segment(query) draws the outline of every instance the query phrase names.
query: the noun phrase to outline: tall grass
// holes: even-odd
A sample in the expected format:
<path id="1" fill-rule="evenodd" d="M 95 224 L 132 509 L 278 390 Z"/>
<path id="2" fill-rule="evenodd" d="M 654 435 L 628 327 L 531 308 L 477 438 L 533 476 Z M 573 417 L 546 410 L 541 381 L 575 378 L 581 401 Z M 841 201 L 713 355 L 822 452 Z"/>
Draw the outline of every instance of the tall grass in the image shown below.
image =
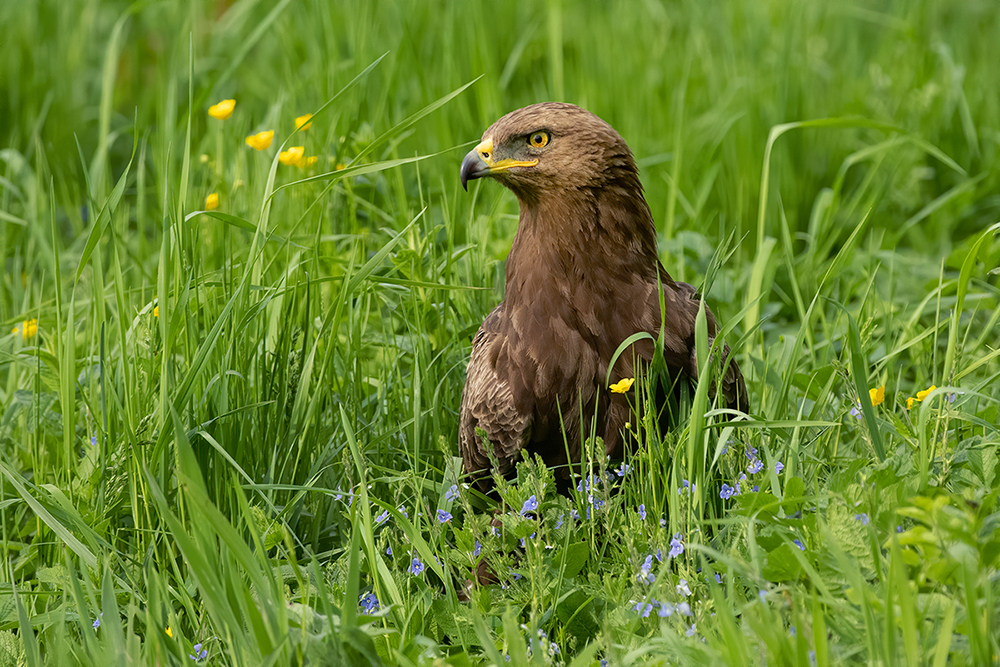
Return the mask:
<path id="1" fill-rule="evenodd" d="M 0 530 L 6 583 L 0 589 L 0 664 L 186 663 L 202 657 L 213 664 L 634 664 L 994 664 L 999 653 L 998 336 L 1000 81 L 1000 16 L 990 2 L 853 4 L 545 3 L 192 2 L 131 5 L 80 0 L 72 3 L 7 3 L 0 9 L 5 45 L 0 52 L 0 319 L 10 332 L 0 339 Z M 621 468 L 590 452 L 577 494 L 558 498 L 549 471 L 526 461 L 515 483 L 501 485 L 503 529 L 494 535 L 491 503 L 461 485 L 455 430 L 470 338 L 501 295 L 502 264 L 516 226 L 516 201 L 497 186 L 458 187 L 457 163 L 490 122 L 510 109 L 549 98 L 577 102 L 612 122 L 637 154 L 668 270 L 703 289 L 748 377 L 753 419 L 729 426 L 698 409 L 674 431 L 661 434 L 641 411 L 630 425 L 646 446 Z M 487 558 L 503 584 L 470 587 L 479 558 Z M 280 163 L 279 152 L 295 145 L 317 160 L 303 168 Z M 228 97 L 238 101 L 230 119 L 211 119 L 208 106 Z M 262 130 L 276 131 L 269 149 L 254 151 L 243 140 Z M 296 131 L 295 117 L 314 112 L 310 128 Z"/>

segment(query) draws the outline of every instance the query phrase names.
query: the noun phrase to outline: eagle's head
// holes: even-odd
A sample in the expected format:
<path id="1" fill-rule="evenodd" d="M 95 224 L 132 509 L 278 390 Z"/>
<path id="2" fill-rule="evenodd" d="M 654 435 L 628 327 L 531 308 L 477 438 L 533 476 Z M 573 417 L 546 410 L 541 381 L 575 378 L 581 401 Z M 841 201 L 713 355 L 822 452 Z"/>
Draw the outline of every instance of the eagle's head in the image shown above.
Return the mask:
<path id="1" fill-rule="evenodd" d="M 529 204 L 544 199 L 546 195 L 560 195 L 577 190 L 599 190 L 617 185 L 641 194 L 636 166 L 631 152 L 623 139 L 609 124 L 590 112 L 571 104 L 550 102 L 532 105 L 514 111 L 502 117 L 484 132 L 481 143 L 466 155 L 461 166 L 460 174 L 463 187 L 471 180 L 489 176 L 513 191 L 521 201 Z"/>

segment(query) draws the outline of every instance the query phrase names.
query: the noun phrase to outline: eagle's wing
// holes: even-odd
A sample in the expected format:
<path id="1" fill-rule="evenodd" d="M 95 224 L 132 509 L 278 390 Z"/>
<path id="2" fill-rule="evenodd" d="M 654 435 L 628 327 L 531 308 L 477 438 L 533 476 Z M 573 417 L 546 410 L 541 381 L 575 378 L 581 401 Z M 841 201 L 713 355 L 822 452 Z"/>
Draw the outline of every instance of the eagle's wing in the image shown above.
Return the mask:
<path id="1" fill-rule="evenodd" d="M 488 476 L 491 465 L 486 445 L 477 433 L 477 429 L 484 431 L 499 463 L 498 472 L 502 475 L 510 470 L 518 458 L 518 454 L 530 437 L 531 421 L 530 410 L 519 409 L 509 382 L 497 373 L 496 362 L 500 349 L 504 344 L 502 337 L 502 325 L 506 316 L 503 302 L 488 315 L 474 339 L 460 411 L 459 444 L 465 473 L 476 478 Z"/>
<path id="2" fill-rule="evenodd" d="M 689 358 L 682 360 L 684 370 L 696 382 L 698 375 L 697 353 L 695 345 L 695 325 L 698 309 L 701 303 L 701 298 L 696 289 L 687 283 L 674 282 L 670 285 L 664 285 L 665 295 L 676 304 L 672 310 L 668 300 L 666 310 L 669 319 L 666 324 L 667 338 L 666 347 L 670 347 L 671 329 L 676 339 L 684 342 Z M 729 362 L 721 378 L 722 394 L 728 407 L 746 412 L 750 410 L 744 377 L 735 359 L 730 359 L 730 349 L 727 343 L 723 343 L 721 353 L 715 357 L 720 364 L 729 358 Z M 718 329 L 717 321 L 709 308 L 705 304 L 709 342 L 711 346 Z"/>

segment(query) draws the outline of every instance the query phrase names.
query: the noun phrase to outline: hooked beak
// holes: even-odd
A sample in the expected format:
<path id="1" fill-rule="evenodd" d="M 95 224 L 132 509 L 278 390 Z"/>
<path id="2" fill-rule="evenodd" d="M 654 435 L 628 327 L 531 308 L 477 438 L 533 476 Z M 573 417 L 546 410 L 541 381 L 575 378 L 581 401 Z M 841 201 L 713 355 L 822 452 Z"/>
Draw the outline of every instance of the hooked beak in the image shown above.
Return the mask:
<path id="1" fill-rule="evenodd" d="M 524 161 L 507 158 L 496 161 L 494 154 L 492 139 L 491 138 L 482 142 L 466 155 L 461 164 L 460 177 L 463 188 L 467 190 L 467 181 L 476 179 L 506 171 L 514 167 L 532 167 L 538 164 L 538 159 Z"/>

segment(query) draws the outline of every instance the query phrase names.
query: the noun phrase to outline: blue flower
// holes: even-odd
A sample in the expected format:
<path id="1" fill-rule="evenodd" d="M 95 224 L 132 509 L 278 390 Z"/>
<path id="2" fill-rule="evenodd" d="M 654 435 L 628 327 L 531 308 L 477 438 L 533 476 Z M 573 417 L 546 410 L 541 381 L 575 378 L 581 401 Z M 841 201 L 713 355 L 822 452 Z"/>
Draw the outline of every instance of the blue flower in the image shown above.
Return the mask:
<path id="1" fill-rule="evenodd" d="M 690 596 L 691 592 L 687 582 L 685 579 L 680 579 L 678 584 L 675 586 L 677 594 L 682 594 L 686 596 Z"/>
<path id="2" fill-rule="evenodd" d="M 481 553 L 481 545 L 478 539 L 475 542 L 475 546 L 474 551 L 473 553 L 474 557 L 479 557 Z"/>
<path id="3" fill-rule="evenodd" d="M 865 513 L 860 513 L 855 515 L 855 519 L 861 522 L 863 526 L 867 526 L 869 523 L 869 516 Z"/>
<path id="4" fill-rule="evenodd" d="M 676 605 L 677 612 L 685 616 L 691 617 L 693 614 L 689 604 L 684 600 Z"/>
<path id="5" fill-rule="evenodd" d="M 797 626 L 793 625 L 789 627 L 789 633 L 792 638 L 796 637 L 796 627 Z"/>
<path id="6" fill-rule="evenodd" d="M 411 574 L 416 576 L 423 572 L 425 568 L 425 566 L 417 557 L 413 557 L 411 564 L 407 571 Z"/>
<path id="7" fill-rule="evenodd" d="M 98 443 L 98 439 L 96 434 L 91 437 L 90 442 L 91 446 L 96 446 Z"/>
<path id="8" fill-rule="evenodd" d="M 856 404 L 850 411 L 850 415 L 855 417 L 857 420 L 861 420 L 862 416 L 861 408 L 860 404 Z"/>
<path id="9" fill-rule="evenodd" d="M 897 525 L 896 528 L 896 532 L 899 533 L 905 532 L 902 525 Z"/>
<path id="10" fill-rule="evenodd" d="M 665 527 L 667 524 L 667 522 L 665 518 L 661 518 L 659 523 L 661 527 Z"/>
<path id="11" fill-rule="evenodd" d="M 687 637 L 693 637 L 696 632 L 696 628 L 695 624 L 691 624 L 689 628 L 685 633 Z"/>
<path id="12" fill-rule="evenodd" d="M 103 613 L 100 613 L 99 615 L 94 621 L 92 625 L 93 629 L 97 630 L 101 625 L 101 618 L 103 617 Z"/>
<path id="13" fill-rule="evenodd" d="M 645 521 L 647 515 L 646 511 L 645 506 L 644 504 L 640 504 L 637 510 L 641 520 Z"/>
<path id="14" fill-rule="evenodd" d="M 756 457 L 758 453 L 758 449 L 757 449 L 749 445 L 745 451 L 745 455 L 748 459 L 752 461 Z"/>
<path id="15" fill-rule="evenodd" d="M 383 510 L 381 514 L 377 516 L 375 520 L 377 524 L 381 524 L 387 520 L 390 516 L 387 510 Z"/>
<path id="16" fill-rule="evenodd" d="M 379 611 L 380 605 L 376 595 L 372 592 L 360 595 L 359 597 L 359 604 L 365 611 L 365 612 L 370 614 Z"/>
<path id="17" fill-rule="evenodd" d="M 637 576 L 637 580 L 639 583 L 652 584 L 655 580 L 655 575 L 651 572 L 652 566 L 652 555 L 648 555 L 645 560 Z"/>
<path id="18" fill-rule="evenodd" d="M 674 558 L 680 555 L 684 552 L 684 547 L 682 541 L 682 535 L 679 531 L 673 537 L 670 542 L 670 549 L 668 553 L 670 558 Z"/>
<path id="19" fill-rule="evenodd" d="M 797 539 L 795 539 L 794 541 L 793 539 L 793 544 L 798 547 L 801 551 L 805 551 L 806 549 L 801 540 Z"/>
<path id="20" fill-rule="evenodd" d="M 444 493 L 444 499 L 447 501 L 452 501 L 456 499 L 459 495 L 458 490 L 458 484 L 454 484 Z"/>
<path id="21" fill-rule="evenodd" d="M 386 550 L 386 554 L 391 557 L 393 556 L 393 553 L 390 545 L 387 544 Z"/>
<path id="22" fill-rule="evenodd" d="M 775 464 L 775 472 L 776 474 L 780 474 L 784 468 L 786 466 L 781 462 L 780 461 Z"/>
<path id="23" fill-rule="evenodd" d="M 522 517 L 527 515 L 530 512 L 537 510 L 539 504 L 537 499 L 535 495 L 531 495 L 524 503 L 521 509 L 520 514 Z"/>
<path id="24" fill-rule="evenodd" d="M 759 459 L 753 459 L 747 469 L 748 474 L 755 474 L 759 472 L 763 469 L 764 465 Z"/>
<path id="25" fill-rule="evenodd" d="M 577 510 L 573 509 L 571 509 L 570 513 L 571 519 L 575 520 L 579 520 L 580 516 Z"/>
<path id="26" fill-rule="evenodd" d="M 661 549 L 658 548 L 656 554 L 655 554 L 658 561 L 662 563 L 663 561 L 662 553 Z"/>
<path id="27" fill-rule="evenodd" d="M 408 519 L 408 515 L 404 507 L 404 506 L 401 505 L 398 509 L 398 510 L 403 517 Z"/>
<path id="28" fill-rule="evenodd" d="M 563 520 L 565 515 L 564 513 L 559 515 L 559 517 L 555 526 L 554 529 L 559 529 L 563 524 Z"/>
<path id="29" fill-rule="evenodd" d="M 758 593 L 759 598 L 762 603 L 766 602 L 767 590 L 764 589 L 760 589 Z"/>
<path id="30" fill-rule="evenodd" d="M 722 582 L 722 578 L 720 574 L 716 573 L 715 576 L 715 582 L 721 584 Z"/>
<path id="31" fill-rule="evenodd" d="M 437 518 L 439 522 L 443 524 L 448 522 L 453 518 L 452 514 L 442 509 L 437 509 Z"/>
<path id="32" fill-rule="evenodd" d="M 207 649 L 202 649 L 202 643 L 199 642 L 193 646 L 194 654 L 189 654 L 189 658 L 196 662 L 199 662 L 203 660 L 207 657 Z"/>
<path id="33" fill-rule="evenodd" d="M 659 604 L 659 609 L 657 613 L 659 617 L 664 618 L 668 617 L 672 615 L 676 609 L 675 605 L 669 602 L 663 602 Z"/>
<path id="34" fill-rule="evenodd" d="M 722 488 L 720 492 L 720 498 L 724 499 L 728 499 L 735 495 L 735 489 L 727 484 L 723 483 Z"/>
<path id="35" fill-rule="evenodd" d="M 632 608 L 639 614 L 641 618 L 647 618 L 652 610 L 654 605 L 644 602 L 639 602 Z"/>
<path id="36" fill-rule="evenodd" d="M 620 478 L 624 477 L 630 470 L 631 466 L 623 462 L 622 462 L 621 466 L 615 470 L 616 475 Z"/>

